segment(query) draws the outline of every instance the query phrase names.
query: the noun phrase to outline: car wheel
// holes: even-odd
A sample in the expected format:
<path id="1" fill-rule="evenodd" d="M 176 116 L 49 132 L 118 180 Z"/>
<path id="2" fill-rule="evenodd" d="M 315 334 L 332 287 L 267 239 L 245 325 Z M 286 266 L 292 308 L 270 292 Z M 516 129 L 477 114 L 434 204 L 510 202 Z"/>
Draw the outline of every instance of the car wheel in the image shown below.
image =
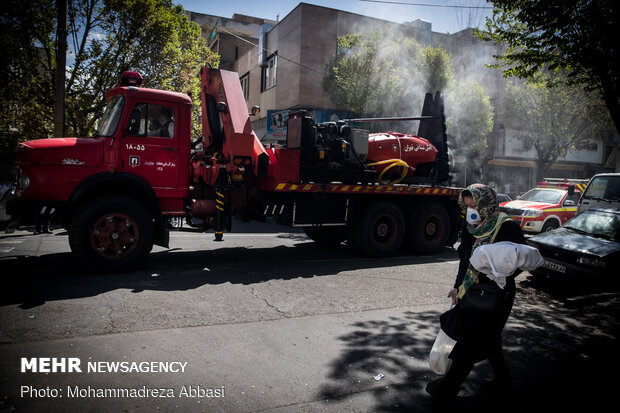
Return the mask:
<path id="1" fill-rule="evenodd" d="M 559 228 L 559 223 L 554 219 L 547 221 L 543 226 L 541 230 L 541 232 L 546 232 Z"/>

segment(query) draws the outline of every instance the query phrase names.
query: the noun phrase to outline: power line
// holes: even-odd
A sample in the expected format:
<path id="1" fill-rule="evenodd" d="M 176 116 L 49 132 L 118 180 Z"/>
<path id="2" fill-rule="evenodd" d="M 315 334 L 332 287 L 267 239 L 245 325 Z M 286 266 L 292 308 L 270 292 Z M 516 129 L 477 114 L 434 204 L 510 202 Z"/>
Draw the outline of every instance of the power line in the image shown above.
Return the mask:
<path id="1" fill-rule="evenodd" d="M 419 3 L 401 2 L 397 1 L 377 0 L 358 0 L 361 1 L 375 3 L 387 4 L 404 5 L 414 6 L 429 7 L 454 8 L 469 9 L 493 9 L 493 7 L 487 6 L 473 6 L 451 5 L 442 5 Z"/>
<path id="2" fill-rule="evenodd" d="M 255 44 L 235 34 L 228 31 L 221 27 L 217 27 L 217 31 L 221 31 L 230 35 L 236 38 L 259 48 L 271 54 L 277 53 L 269 50 L 265 48 Z M 308 66 L 302 64 L 279 54 L 278 53 L 278 57 L 297 65 L 301 67 L 319 74 L 323 76 L 323 72 L 317 70 Z"/>

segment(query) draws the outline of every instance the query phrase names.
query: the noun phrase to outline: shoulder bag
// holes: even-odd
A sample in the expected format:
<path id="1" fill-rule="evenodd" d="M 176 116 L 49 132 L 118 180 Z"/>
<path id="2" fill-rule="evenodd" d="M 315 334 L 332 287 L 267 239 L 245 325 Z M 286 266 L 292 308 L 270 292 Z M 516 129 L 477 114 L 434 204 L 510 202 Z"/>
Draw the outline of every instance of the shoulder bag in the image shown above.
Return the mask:
<path id="1" fill-rule="evenodd" d="M 491 284 L 481 283 L 476 283 L 471 285 L 463 297 L 460 299 L 459 304 L 463 309 L 473 309 L 477 310 L 498 312 L 502 310 L 505 300 L 507 296 L 506 291 L 498 287 L 495 283 Z"/>

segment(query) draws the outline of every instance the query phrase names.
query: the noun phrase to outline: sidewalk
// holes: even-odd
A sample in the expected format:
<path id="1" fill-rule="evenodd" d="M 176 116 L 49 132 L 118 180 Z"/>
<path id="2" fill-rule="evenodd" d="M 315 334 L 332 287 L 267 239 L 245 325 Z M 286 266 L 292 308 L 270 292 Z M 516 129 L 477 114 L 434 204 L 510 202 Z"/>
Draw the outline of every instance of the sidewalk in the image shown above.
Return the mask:
<path id="1" fill-rule="evenodd" d="M 161 330 L 2 345 L 0 363 L 2 396 L 8 395 L 4 408 L 15 407 L 18 412 L 107 412 L 114 411 L 245 412 L 258 411 L 281 412 L 386 412 L 398 411 L 431 412 L 431 392 L 437 387 L 440 377 L 428 369 L 426 357 L 437 332 L 440 309 L 435 306 L 415 307 L 281 319 L 270 321 Z M 514 392 L 500 409 L 485 397 L 477 396 L 477 387 L 491 376 L 487 363 L 478 365 L 468 379 L 459 397 L 461 411 L 539 412 L 602 411 L 603 406 L 613 405 L 618 379 L 614 371 L 618 364 L 619 300 L 569 310 L 558 303 L 544 304 L 526 295 L 519 296 L 505 332 L 505 353 L 513 375 Z M 79 357 L 84 368 L 88 362 L 128 361 L 188 362 L 184 373 L 19 373 L 21 356 L 34 357 Z M 67 386 L 84 389 L 153 388 L 173 389 L 175 398 L 68 398 Z M 224 389 L 224 397 L 181 397 L 182 386 L 206 389 Z M 20 397 L 20 386 L 31 386 L 36 389 L 59 389 L 59 397 Z M 385 376 L 378 382 L 373 377 L 380 373 Z M 602 377 L 611 373 L 612 379 Z"/>

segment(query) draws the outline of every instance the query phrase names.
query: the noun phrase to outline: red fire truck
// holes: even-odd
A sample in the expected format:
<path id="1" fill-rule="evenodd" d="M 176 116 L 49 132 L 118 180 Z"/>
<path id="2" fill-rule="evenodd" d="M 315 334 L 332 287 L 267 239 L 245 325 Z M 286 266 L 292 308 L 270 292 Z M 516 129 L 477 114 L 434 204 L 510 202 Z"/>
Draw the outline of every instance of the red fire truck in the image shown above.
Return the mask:
<path id="1" fill-rule="evenodd" d="M 536 187 L 521 195 L 518 199 L 500 204 L 500 210 L 507 213 L 514 220 L 520 223 L 524 231 L 532 233 L 546 232 L 559 227 L 575 216 L 578 203 L 588 181 L 582 180 L 551 178 L 545 178 Z"/>
<path id="2" fill-rule="evenodd" d="M 126 270 L 144 261 L 155 244 L 168 247 L 171 218 L 184 217 L 185 229 L 203 232 L 213 229 L 216 241 L 222 240 L 224 230 L 231 231 L 231 217 L 260 220 L 271 217 L 281 224 L 304 228 L 307 235 L 316 242 L 338 244 L 346 239 L 368 256 L 387 256 L 395 253 L 405 241 L 416 253 L 434 253 L 456 240 L 459 209 L 456 201 L 460 189 L 441 184 L 449 180 L 445 126 L 441 95 L 426 94 L 422 116 L 413 119 L 420 120 L 418 136 L 393 132 L 372 134 L 350 127 L 373 119 L 356 119 L 334 122 L 316 123 L 303 111 L 290 112 L 286 145 L 282 147 L 265 147 L 253 132 L 237 73 L 204 67 L 201 71 L 203 139 L 191 143 L 191 100 L 186 94 L 143 88 L 139 72 L 124 72 L 118 85 L 106 93 L 107 106 L 92 137 L 31 140 L 19 144 L 17 159 L 18 175 L 17 198 L 7 206 L 12 215 L 30 216 L 43 205 L 55 208 L 67 230 L 70 248 L 79 260 L 96 268 L 115 271 Z"/>

